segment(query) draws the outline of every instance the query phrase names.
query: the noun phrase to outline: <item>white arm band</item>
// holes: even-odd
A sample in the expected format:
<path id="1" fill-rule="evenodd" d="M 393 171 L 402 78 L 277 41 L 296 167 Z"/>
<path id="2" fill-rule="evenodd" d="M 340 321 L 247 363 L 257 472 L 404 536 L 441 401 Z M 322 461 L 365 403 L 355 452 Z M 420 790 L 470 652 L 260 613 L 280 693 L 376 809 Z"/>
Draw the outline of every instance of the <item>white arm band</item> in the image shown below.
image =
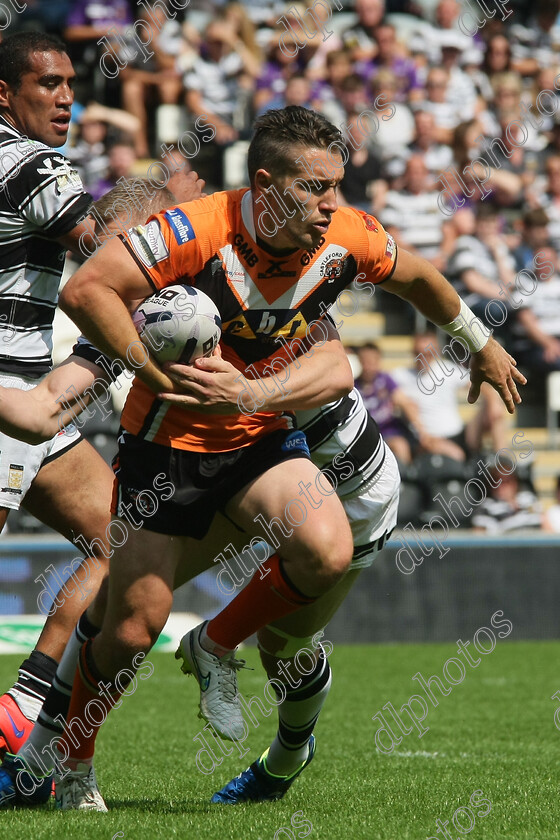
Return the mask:
<path id="1" fill-rule="evenodd" d="M 441 325 L 441 329 L 454 338 L 461 339 L 468 348 L 471 353 L 475 353 L 481 350 L 486 344 L 492 332 L 472 311 L 461 298 L 461 303 L 460 310 L 456 318 L 450 323 L 445 325 Z"/>

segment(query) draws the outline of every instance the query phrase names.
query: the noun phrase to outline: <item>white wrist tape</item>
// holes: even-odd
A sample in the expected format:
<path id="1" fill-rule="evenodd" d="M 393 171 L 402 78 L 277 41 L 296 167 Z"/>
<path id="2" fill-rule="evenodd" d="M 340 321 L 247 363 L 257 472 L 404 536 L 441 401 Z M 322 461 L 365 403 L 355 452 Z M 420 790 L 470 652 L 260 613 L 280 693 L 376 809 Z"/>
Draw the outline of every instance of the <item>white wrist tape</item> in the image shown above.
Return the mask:
<path id="1" fill-rule="evenodd" d="M 486 344 L 492 332 L 472 311 L 462 299 L 460 309 L 456 318 L 450 323 L 445 325 L 441 325 L 441 329 L 454 338 L 461 339 L 466 345 L 471 353 L 475 353 L 482 349 Z"/>

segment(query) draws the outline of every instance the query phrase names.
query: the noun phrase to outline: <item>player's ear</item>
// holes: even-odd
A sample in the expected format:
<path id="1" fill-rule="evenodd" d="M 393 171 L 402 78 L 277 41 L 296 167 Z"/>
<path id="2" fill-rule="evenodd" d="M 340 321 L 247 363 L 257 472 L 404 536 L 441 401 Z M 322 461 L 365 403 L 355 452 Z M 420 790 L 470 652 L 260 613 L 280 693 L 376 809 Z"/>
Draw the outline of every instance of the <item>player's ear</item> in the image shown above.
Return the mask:
<path id="1" fill-rule="evenodd" d="M 266 192 L 272 185 L 272 175 L 266 169 L 260 169 L 256 172 L 254 181 L 255 191 Z"/>
<path id="2" fill-rule="evenodd" d="M 9 85 L 4 81 L 0 79 L 0 107 L 9 107 L 9 100 L 8 95 L 10 91 Z"/>

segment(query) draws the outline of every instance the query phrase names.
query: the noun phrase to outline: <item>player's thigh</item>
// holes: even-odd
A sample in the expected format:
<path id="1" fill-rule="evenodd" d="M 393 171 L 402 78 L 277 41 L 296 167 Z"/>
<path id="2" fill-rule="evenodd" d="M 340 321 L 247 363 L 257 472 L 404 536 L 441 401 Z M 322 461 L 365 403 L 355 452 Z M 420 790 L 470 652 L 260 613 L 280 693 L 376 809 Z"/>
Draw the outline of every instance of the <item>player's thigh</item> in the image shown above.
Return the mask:
<path id="1" fill-rule="evenodd" d="M 127 633 L 146 632 L 157 635 L 163 627 L 170 611 L 175 574 L 180 557 L 185 552 L 187 539 L 151 531 L 144 527 L 136 530 L 120 518 L 115 520 L 127 535 L 120 546 L 115 548 L 110 561 L 107 606 L 103 623 L 103 633 L 120 632 L 123 625 L 127 625 Z"/>
<path id="2" fill-rule="evenodd" d="M 248 535 L 220 513 L 216 513 L 212 521 L 210 529 L 203 539 L 183 538 L 183 544 L 184 548 L 178 561 L 174 584 L 175 589 L 210 568 L 218 567 L 227 547 L 232 545 L 235 550 L 241 550 L 248 542 Z"/>
<path id="3" fill-rule="evenodd" d="M 110 504 L 114 477 L 111 470 L 101 457 L 87 441 L 81 439 L 78 444 L 62 452 L 55 458 L 42 466 L 34 480 L 24 500 L 25 508 L 46 524 L 73 542 L 80 535 L 89 543 L 96 538 L 106 542 L 106 530 L 110 520 Z"/>
<path id="4" fill-rule="evenodd" d="M 232 498 L 226 507 L 226 513 L 249 534 L 255 536 L 267 536 L 267 525 L 274 519 L 280 520 L 284 528 L 274 526 L 273 530 L 278 539 L 280 555 L 287 558 L 304 555 L 322 556 L 326 551 L 343 556 L 352 552 L 351 532 L 343 507 L 330 483 L 322 476 L 312 462 L 303 458 L 295 458 L 277 464 L 255 479 Z M 311 503 L 302 488 L 313 494 Z"/>

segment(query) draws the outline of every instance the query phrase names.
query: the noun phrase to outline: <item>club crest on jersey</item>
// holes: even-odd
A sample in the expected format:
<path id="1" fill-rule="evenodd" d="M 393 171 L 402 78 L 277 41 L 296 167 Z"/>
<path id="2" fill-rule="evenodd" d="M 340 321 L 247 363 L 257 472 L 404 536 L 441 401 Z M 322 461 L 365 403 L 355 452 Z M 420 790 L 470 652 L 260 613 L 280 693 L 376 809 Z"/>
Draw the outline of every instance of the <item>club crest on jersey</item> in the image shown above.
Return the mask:
<path id="1" fill-rule="evenodd" d="M 14 494 L 21 495 L 23 485 L 24 465 L 10 464 L 8 475 L 8 486 L 2 488 L 1 492 L 6 492 Z"/>
<path id="2" fill-rule="evenodd" d="M 190 221 L 184 212 L 180 208 L 176 207 L 165 212 L 164 216 L 168 221 L 177 241 L 178 245 L 185 244 L 197 237 Z"/>
<path id="3" fill-rule="evenodd" d="M 385 253 L 386 256 L 393 259 L 396 253 L 396 243 L 393 237 L 389 234 L 387 234 L 387 243 Z"/>
<path id="4" fill-rule="evenodd" d="M 329 260 L 322 268 L 322 276 L 330 283 L 341 277 L 343 269 L 343 261 L 340 257 L 336 257 Z"/>
<path id="5" fill-rule="evenodd" d="M 56 176 L 57 189 L 58 195 L 72 188 L 82 188 L 82 182 L 77 170 L 72 167 L 69 161 L 62 157 L 55 157 L 52 159 L 47 157 L 43 162 L 45 167 L 37 169 L 38 174 L 51 175 Z M 54 164 L 58 164 L 55 169 Z"/>
<path id="6" fill-rule="evenodd" d="M 375 220 L 370 216 L 365 214 L 364 219 L 364 223 L 366 227 L 369 231 L 378 232 L 378 228 L 375 223 Z"/>

